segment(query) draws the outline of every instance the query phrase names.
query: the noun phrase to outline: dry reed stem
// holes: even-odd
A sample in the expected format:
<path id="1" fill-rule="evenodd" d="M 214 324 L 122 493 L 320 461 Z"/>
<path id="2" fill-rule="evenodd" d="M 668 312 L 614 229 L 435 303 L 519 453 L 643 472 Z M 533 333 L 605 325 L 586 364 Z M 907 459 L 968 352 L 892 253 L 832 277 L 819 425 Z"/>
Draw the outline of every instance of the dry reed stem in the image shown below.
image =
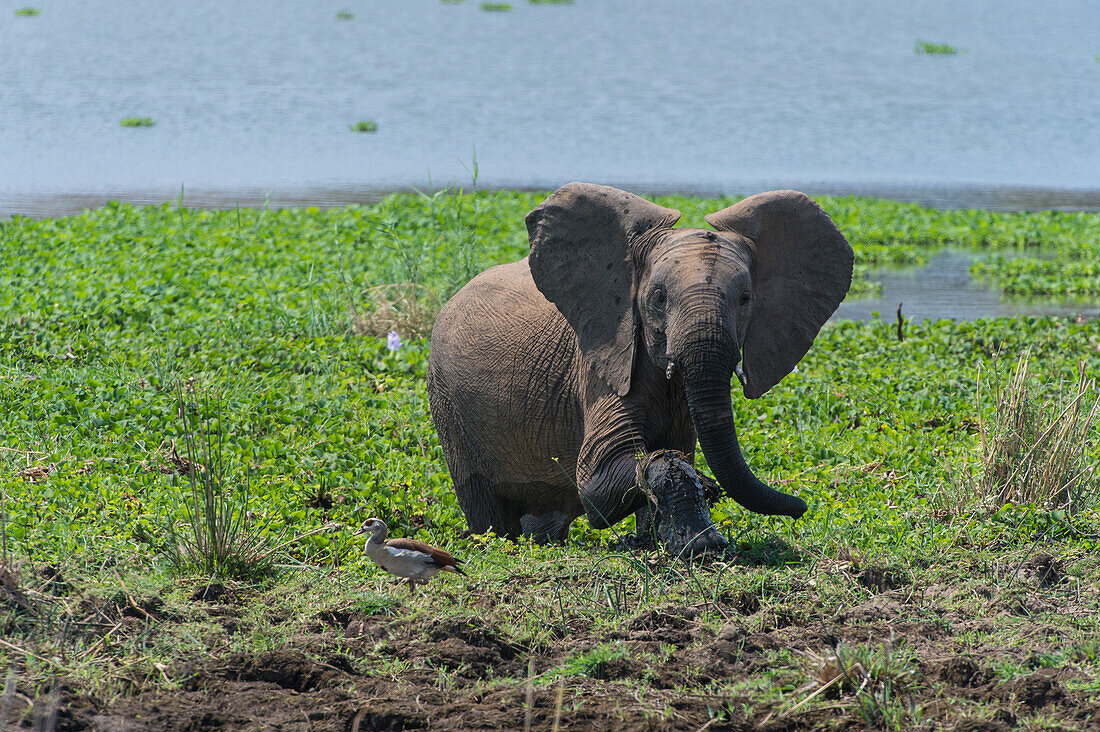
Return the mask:
<path id="1" fill-rule="evenodd" d="M 1100 396 L 1093 397 L 1095 380 L 1086 378 L 1082 363 L 1079 368 L 1075 386 L 1068 394 L 1063 383 L 1055 401 L 1041 404 L 1031 393 L 1030 353 L 1025 351 L 1020 357 L 1009 383 L 1003 388 L 999 379 L 994 380 L 994 412 L 991 425 L 985 421 L 979 422 L 984 473 L 980 483 L 981 494 L 994 497 L 997 506 L 1009 503 L 1039 503 L 1056 507 L 1070 506 L 1087 493 L 1095 473 L 1095 465 L 1088 465 L 1088 449 L 1092 442 L 1090 435 L 1100 408 Z M 979 371 L 978 401 L 981 397 Z"/>
<path id="2" fill-rule="evenodd" d="M 406 338 L 420 338 L 429 335 L 441 305 L 438 298 L 428 288 L 418 284 L 405 282 L 374 286 L 367 291 L 369 300 L 368 307 L 365 312 L 355 314 L 352 323 L 352 330 L 355 334 L 382 337 L 393 331 Z"/>

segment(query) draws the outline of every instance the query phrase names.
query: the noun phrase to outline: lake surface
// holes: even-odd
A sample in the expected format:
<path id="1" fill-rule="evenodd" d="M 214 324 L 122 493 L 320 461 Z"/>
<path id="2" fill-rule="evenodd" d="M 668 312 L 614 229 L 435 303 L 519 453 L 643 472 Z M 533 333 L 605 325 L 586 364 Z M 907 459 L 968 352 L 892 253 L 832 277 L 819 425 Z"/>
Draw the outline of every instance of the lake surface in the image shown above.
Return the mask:
<path id="1" fill-rule="evenodd" d="M 896 321 L 897 308 L 901 304 L 903 317 L 916 320 L 931 319 L 975 320 L 980 318 L 1048 315 L 1094 318 L 1100 315 L 1100 307 L 1095 300 L 1087 301 L 1029 298 L 1014 298 L 1004 294 L 999 288 L 971 277 L 970 268 L 973 259 L 984 255 L 963 251 L 947 250 L 933 254 L 926 266 L 882 270 L 871 274 L 871 280 L 881 283 L 881 293 L 875 298 L 848 299 L 839 307 L 832 319 L 869 320 L 877 316 L 884 320 Z"/>
<path id="2" fill-rule="evenodd" d="M 1035 2 L 932 0 L 898 3 L 864 0 L 733 2 L 726 0 L 578 0 L 570 6 L 514 2 L 512 13 L 484 12 L 475 0 L 455 4 L 429 0 L 191 0 L 119 0 L 109 3 L 50 0 L 36 17 L 16 17 L 10 3 L 0 13 L 0 214 L 57 215 L 115 198 L 149 203 L 183 196 L 187 205 L 335 204 L 373 200 L 386 191 L 414 186 L 470 185 L 476 157 L 479 187 L 551 188 L 573 179 L 615 184 L 641 192 L 748 193 L 779 187 L 888 196 L 949 207 L 1100 209 L 1100 4 L 1094 0 Z M 951 56 L 917 55 L 916 40 L 952 44 L 966 52 Z M 153 117 L 152 128 L 121 128 L 120 119 Z M 349 124 L 376 119 L 377 133 L 353 133 Z"/>

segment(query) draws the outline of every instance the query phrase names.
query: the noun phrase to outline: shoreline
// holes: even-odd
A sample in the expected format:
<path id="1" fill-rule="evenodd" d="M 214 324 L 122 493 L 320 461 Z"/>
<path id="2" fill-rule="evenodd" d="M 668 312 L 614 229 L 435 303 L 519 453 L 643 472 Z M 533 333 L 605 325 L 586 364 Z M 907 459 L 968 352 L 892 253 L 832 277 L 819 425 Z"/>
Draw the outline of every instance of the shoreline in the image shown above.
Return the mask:
<path id="1" fill-rule="evenodd" d="M 87 192 L 81 191 L 17 192 L 0 190 L 0 222 L 17 215 L 33 219 L 58 218 L 101 207 L 114 200 L 144 206 L 182 201 L 186 207 L 195 209 L 272 208 L 276 209 L 314 207 L 325 209 L 355 204 L 373 204 L 390 194 L 420 191 L 432 193 L 454 187 L 485 192 L 537 192 L 553 190 L 565 181 L 548 181 L 529 184 L 473 185 L 455 182 L 443 185 L 428 181 L 423 185 L 409 184 L 380 186 L 323 184 L 220 187 L 177 187 L 121 188 Z M 761 191 L 789 188 L 803 191 L 812 196 L 853 196 L 913 203 L 926 207 L 946 210 L 967 209 L 1003 212 L 1029 212 L 1051 210 L 1070 212 L 1100 212 L 1100 188 L 1068 188 L 1043 186 L 960 184 L 818 182 L 776 179 L 772 180 L 736 182 L 722 187 L 598 181 L 646 196 L 680 195 L 703 198 L 750 195 Z"/>

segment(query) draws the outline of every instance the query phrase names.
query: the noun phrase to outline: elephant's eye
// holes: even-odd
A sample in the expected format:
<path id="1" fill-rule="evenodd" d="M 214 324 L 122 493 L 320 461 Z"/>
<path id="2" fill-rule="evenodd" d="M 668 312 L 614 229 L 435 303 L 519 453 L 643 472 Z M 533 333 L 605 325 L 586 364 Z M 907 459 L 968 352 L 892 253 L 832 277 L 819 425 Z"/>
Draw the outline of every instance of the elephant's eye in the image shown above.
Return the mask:
<path id="1" fill-rule="evenodd" d="M 653 306 L 659 309 L 663 309 L 666 303 L 666 294 L 663 288 L 657 285 L 652 291 L 650 297 L 650 301 Z"/>
<path id="2" fill-rule="evenodd" d="M 745 306 L 749 303 L 751 299 L 751 295 L 748 291 L 744 291 L 740 297 L 740 302 L 741 306 Z"/>

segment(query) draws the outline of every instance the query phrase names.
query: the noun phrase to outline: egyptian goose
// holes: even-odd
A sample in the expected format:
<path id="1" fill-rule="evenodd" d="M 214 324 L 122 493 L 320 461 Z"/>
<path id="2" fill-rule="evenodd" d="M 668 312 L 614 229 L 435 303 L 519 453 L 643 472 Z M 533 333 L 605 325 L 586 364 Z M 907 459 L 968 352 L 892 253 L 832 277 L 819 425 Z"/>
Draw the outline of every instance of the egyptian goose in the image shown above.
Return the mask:
<path id="1" fill-rule="evenodd" d="M 417 540 L 406 538 L 386 539 L 388 528 L 385 522 L 377 518 L 370 518 L 356 531 L 354 535 L 371 534 L 364 547 L 366 555 L 377 565 L 386 571 L 399 577 L 407 578 L 411 594 L 415 594 L 416 584 L 426 584 L 428 580 L 440 571 L 448 571 L 464 575 L 466 573 L 457 565 L 461 562 L 446 551 Z"/>

